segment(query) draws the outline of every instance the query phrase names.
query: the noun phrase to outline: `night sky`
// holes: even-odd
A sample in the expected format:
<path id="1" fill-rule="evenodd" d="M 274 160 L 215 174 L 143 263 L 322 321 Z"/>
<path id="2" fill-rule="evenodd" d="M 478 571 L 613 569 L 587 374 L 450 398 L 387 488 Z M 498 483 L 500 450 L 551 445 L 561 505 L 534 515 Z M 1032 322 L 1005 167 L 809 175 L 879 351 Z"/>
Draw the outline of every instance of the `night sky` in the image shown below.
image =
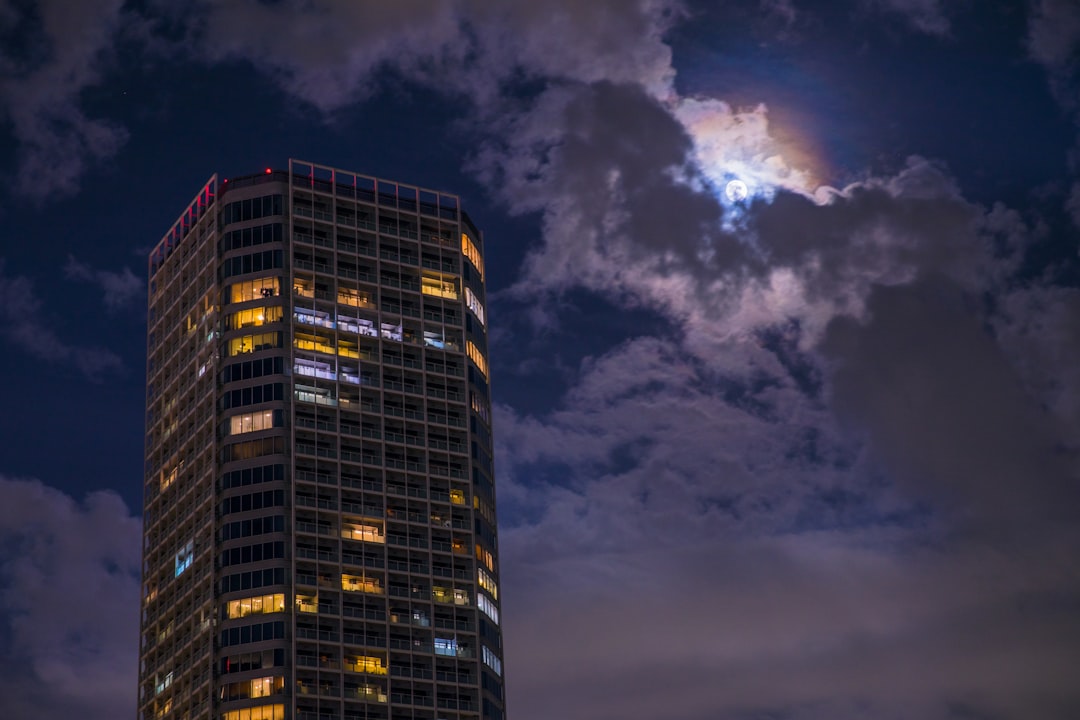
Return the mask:
<path id="1" fill-rule="evenodd" d="M 672 0 L 0 0 L 0 542 L 0 718 L 104 720 L 135 716 L 139 601 L 147 254 L 213 172 L 227 178 L 286 166 L 289 156 L 455 193 L 485 234 L 496 438 L 508 720 L 1076 720 L 1080 712 L 1080 1 L 766 0 L 679 2 Z"/>

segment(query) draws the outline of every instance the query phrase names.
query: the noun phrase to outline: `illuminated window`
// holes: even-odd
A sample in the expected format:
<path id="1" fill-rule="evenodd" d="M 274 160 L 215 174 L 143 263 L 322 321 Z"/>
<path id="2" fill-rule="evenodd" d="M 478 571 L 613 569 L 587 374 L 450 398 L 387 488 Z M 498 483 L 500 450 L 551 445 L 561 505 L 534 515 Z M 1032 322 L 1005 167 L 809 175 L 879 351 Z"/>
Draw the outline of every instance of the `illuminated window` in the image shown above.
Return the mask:
<path id="1" fill-rule="evenodd" d="M 246 309 L 226 315 L 226 328 L 231 330 L 257 326 L 282 320 L 283 308 L 279 306 Z"/>
<path id="2" fill-rule="evenodd" d="M 366 683 L 358 686 L 355 691 L 358 696 L 369 701 L 384 703 L 388 700 L 385 692 L 380 686 Z"/>
<path id="3" fill-rule="evenodd" d="M 275 427 L 275 412 L 280 415 L 280 411 L 268 410 L 236 415 L 229 418 L 229 435 L 235 435 L 269 429 Z M 281 426 L 281 421 L 276 424 Z"/>
<path id="4" fill-rule="evenodd" d="M 435 654 L 453 657 L 457 655 L 458 650 L 458 646 L 456 638 L 442 638 L 436 637 L 434 640 L 434 650 Z"/>
<path id="5" fill-rule="evenodd" d="M 254 335 L 248 335 L 231 339 L 229 342 L 228 355 L 233 356 L 250 353 L 262 350 L 281 346 L 281 332 L 271 332 Z"/>
<path id="6" fill-rule="evenodd" d="M 160 694 L 172 684 L 173 678 L 173 672 L 169 671 L 165 676 L 160 678 L 156 684 L 155 689 L 155 694 Z"/>
<path id="7" fill-rule="evenodd" d="M 488 409 L 488 405 L 486 400 L 474 392 L 470 392 L 470 400 L 472 409 L 487 423 L 490 423 L 490 414 Z"/>
<path id="8" fill-rule="evenodd" d="M 265 277 L 232 284 L 229 289 L 229 303 L 236 303 L 277 296 L 280 291 L 279 279 L 275 277 Z"/>
<path id="9" fill-rule="evenodd" d="M 380 657 L 363 655 L 354 657 L 346 657 L 344 661 L 345 669 L 354 672 L 383 675 L 388 674 L 388 670 L 385 660 Z"/>
<path id="10" fill-rule="evenodd" d="M 297 307 L 294 311 L 294 318 L 298 322 L 310 325 L 325 327 L 331 329 L 335 328 L 335 323 L 331 320 L 329 312 L 323 311 L 319 311 L 308 308 L 303 308 Z"/>
<path id="11" fill-rule="evenodd" d="M 194 549 L 193 541 L 189 541 L 175 554 L 175 577 L 179 576 L 193 564 Z"/>
<path id="12" fill-rule="evenodd" d="M 482 568 L 478 568 L 478 581 L 480 586 L 491 594 L 494 599 L 498 600 L 498 589 L 495 580 L 486 572 Z"/>
<path id="13" fill-rule="evenodd" d="M 360 355 L 357 343 L 343 339 L 338 341 L 338 355 L 355 359 L 359 359 Z"/>
<path id="14" fill-rule="evenodd" d="M 497 626 L 499 623 L 499 615 L 498 610 L 494 603 L 482 593 L 478 593 L 477 598 L 477 605 Z"/>
<path id="15" fill-rule="evenodd" d="M 342 527 L 341 534 L 343 538 L 353 540 L 358 540 L 366 542 L 385 543 L 382 525 L 369 522 L 346 522 Z"/>
<path id="16" fill-rule="evenodd" d="M 293 291 L 296 296 L 313 299 L 315 297 L 313 281 L 305 278 L 295 278 L 293 281 Z"/>
<path id="17" fill-rule="evenodd" d="M 316 360 L 297 357 L 294 366 L 294 372 L 299 375 L 320 378 L 330 380 L 336 380 L 337 376 L 330 362 L 324 362 Z"/>
<path id="18" fill-rule="evenodd" d="M 501 661 L 496 654 L 487 647 L 482 645 L 482 655 L 484 663 L 490 667 L 497 675 L 501 676 Z"/>
<path id="19" fill-rule="evenodd" d="M 374 307 L 369 293 L 349 288 L 339 288 L 337 297 L 339 303 L 358 308 L 363 307 L 367 308 Z"/>
<path id="20" fill-rule="evenodd" d="M 382 594 L 382 588 L 379 579 L 353 575 L 343 573 L 341 577 L 342 588 L 344 591 L 357 592 L 362 592 L 376 594 Z"/>
<path id="21" fill-rule="evenodd" d="M 465 500 L 465 494 L 463 490 L 457 489 L 450 489 L 450 497 L 451 503 L 459 505 L 464 505 L 466 501 Z"/>
<path id="22" fill-rule="evenodd" d="M 482 280 L 484 271 L 482 258 L 478 249 L 472 240 L 467 234 L 462 233 L 461 239 L 462 243 L 462 252 L 469 260 L 477 270 Z"/>
<path id="23" fill-rule="evenodd" d="M 460 588 L 447 588 L 440 586 L 432 586 L 432 596 L 435 602 L 466 606 L 470 604 L 468 591 Z"/>
<path id="24" fill-rule="evenodd" d="M 274 704 L 228 711 L 221 714 L 221 720 L 285 720 L 285 710 L 283 704 Z"/>
<path id="25" fill-rule="evenodd" d="M 424 270 L 421 277 L 421 290 L 423 294 L 451 299 L 458 299 L 457 280 L 453 275 L 449 275 L 428 270 Z"/>
<path id="26" fill-rule="evenodd" d="M 494 559 L 492 553 L 478 544 L 476 546 L 476 553 L 477 559 L 481 561 L 489 570 L 494 571 Z"/>
<path id="27" fill-rule="evenodd" d="M 465 290 L 466 305 L 475 315 L 482 325 L 486 325 L 485 318 L 485 311 L 483 306 L 470 288 L 466 287 Z"/>
<path id="28" fill-rule="evenodd" d="M 296 607 L 298 612 L 315 614 L 318 612 L 317 595 L 307 595 L 297 594 L 295 598 Z"/>
<path id="29" fill-rule="evenodd" d="M 184 466 L 184 461 L 181 460 L 171 468 L 168 472 L 162 471 L 159 486 L 162 491 L 166 489 L 174 483 L 180 470 Z"/>
<path id="30" fill-rule="evenodd" d="M 466 342 L 467 353 L 469 357 L 476 365 L 483 375 L 487 378 L 487 366 L 485 358 L 478 348 L 470 341 Z"/>
<path id="31" fill-rule="evenodd" d="M 254 698 L 265 697 L 280 692 L 283 688 L 283 677 L 268 677 L 256 678 L 250 681 L 250 686 L 249 697 Z"/>
<path id="32" fill-rule="evenodd" d="M 294 341 L 294 345 L 297 349 L 331 354 L 335 354 L 334 340 L 331 338 L 305 333 L 297 332 Z"/>
<path id="33" fill-rule="evenodd" d="M 257 596 L 229 601 L 227 605 L 227 612 L 228 618 L 233 619 L 245 617 L 249 615 L 277 613 L 285 611 L 285 597 L 283 593 L 277 593 Z"/>

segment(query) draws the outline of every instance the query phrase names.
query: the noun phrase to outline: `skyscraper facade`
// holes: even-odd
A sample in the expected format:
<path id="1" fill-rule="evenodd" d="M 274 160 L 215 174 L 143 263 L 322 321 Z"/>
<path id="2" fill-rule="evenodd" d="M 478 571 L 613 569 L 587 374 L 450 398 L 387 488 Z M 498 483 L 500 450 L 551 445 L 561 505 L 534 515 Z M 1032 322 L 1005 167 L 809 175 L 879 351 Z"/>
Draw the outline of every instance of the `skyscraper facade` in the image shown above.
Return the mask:
<path id="1" fill-rule="evenodd" d="M 139 696 L 140 720 L 502 720 L 504 713 L 498 560 L 492 461 L 482 238 L 455 196 L 294 160 L 287 169 L 205 184 L 150 256 L 143 568 Z"/>

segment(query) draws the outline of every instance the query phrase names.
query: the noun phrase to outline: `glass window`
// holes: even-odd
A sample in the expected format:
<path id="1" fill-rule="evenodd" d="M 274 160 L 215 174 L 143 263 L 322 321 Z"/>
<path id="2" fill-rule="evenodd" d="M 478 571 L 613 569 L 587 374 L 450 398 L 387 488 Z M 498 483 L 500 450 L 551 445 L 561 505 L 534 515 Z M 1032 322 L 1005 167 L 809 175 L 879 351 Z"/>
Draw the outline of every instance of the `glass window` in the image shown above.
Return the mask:
<path id="1" fill-rule="evenodd" d="M 498 599 L 498 589 L 495 580 L 486 572 L 482 568 L 478 568 L 478 581 L 481 587 L 489 592 L 494 599 Z"/>
<path id="2" fill-rule="evenodd" d="M 457 280 L 455 276 L 424 269 L 421 279 L 421 290 L 423 294 L 451 299 L 458 299 Z"/>
<path id="3" fill-rule="evenodd" d="M 370 521 L 359 521 L 355 522 L 347 522 L 343 524 L 341 533 L 343 538 L 353 540 L 358 540 L 367 542 L 384 543 L 385 540 L 381 523 Z"/>
<path id="4" fill-rule="evenodd" d="M 486 360 L 484 356 L 471 340 L 466 342 L 467 353 L 470 359 L 475 363 L 477 367 L 486 378 L 488 374 Z"/>
<path id="5" fill-rule="evenodd" d="M 343 573 L 341 577 L 342 589 L 346 591 L 357 592 L 363 592 L 375 594 L 382 594 L 382 589 L 381 584 L 377 578 L 373 578 Z"/>
<path id="6" fill-rule="evenodd" d="M 477 246 L 467 234 L 462 233 L 461 239 L 462 243 L 462 252 L 469 260 L 477 270 L 482 280 L 483 276 L 483 261 Z"/>
<path id="7" fill-rule="evenodd" d="M 280 292 L 280 286 L 278 277 L 265 277 L 232 284 L 229 291 L 229 303 L 236 303 L 277 296 Z"/>
<path id="8" fill-rule="evenodd" d="M 272 428 L 276 426 L 280 426 L 283 423 L 275 423 L 275 410 L 265 410 L 251 413 L 245 413 L 233 416 L 229 418 L 229 434 L 234 435 L 263 430 Z"/>
<path id="9" fill-rule="evenodd" d="M 285 597 L 283 593 L 275 593 L 229 601 L 227 605 L 227 616 L 231 619 L 241 618 L 250 615 L 284 612 L 285 608 Z"/>
<path id="10" fill-rule="evenodd" d="M 176 553 L 175 560 L 175 577 L 179 576 L 193 564 L 193 541 L 189 541 Z"/>
<path id="11" fill-rule="evenodd" d="M 477 604 L 482 611 L 497 625 L 499 624 L 499 615 L 498 610 L 494 603 L 482 593 L 478 593 L 478 600 Z"/>
<path id="12" fill-rule="evenodd" d="M 465 292 L 466 303 L 468 307 L 478 319 L 482 326 L 486 325 L 485 316 L 485 311 L 483 306 L 470 288 L 466 287 Z"/>
<path id="13" fill-rule="evenodd" d="M 490 667 L 497 675 L 501 676 L 501 661 L 495 653 L 486 646 L 482 646 L 482 654 L 484 663 Z"/>
<path id="14" fill-rule="evenodd" d="M 225 327 L 230 330 L 258 326 L 282 320 L 283 308 L 279 306 L 269 306 L 271 307 L 252 308 L 239 311 L 227 315 Z"/>

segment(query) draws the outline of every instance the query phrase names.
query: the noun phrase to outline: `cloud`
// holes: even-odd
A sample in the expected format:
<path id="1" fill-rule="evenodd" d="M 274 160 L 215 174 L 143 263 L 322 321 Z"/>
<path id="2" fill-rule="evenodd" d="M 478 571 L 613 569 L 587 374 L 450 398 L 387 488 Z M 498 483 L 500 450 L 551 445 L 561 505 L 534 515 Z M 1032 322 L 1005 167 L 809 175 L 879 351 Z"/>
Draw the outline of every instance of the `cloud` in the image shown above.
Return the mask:
<path id="1" fill-rule="evenodd" d="M 42 0 L 36 3 L 6 3 L 0 19 L 0 36 L 5 38 L 0 55 L 0 65 L 5 71 L 0 86 L 0 110 L 7 117 L 18 145 L 18 165 L 12 185 L 17 194 L 38 200 L 71 194 L 77 191 L 81 177 L 92 163 L 113 156 L 127 138 L 126 130 L 106 120 L 88 117 L 80 104 L 83 91 L 98 84 L 111 65 L 113 45 L 129 20 L 121 0 L 88 0 L 74 4 L 60 0 Z"/>
<path id="2" fill-rule="evenodd" d="M 602 79 L 643 82 L 658 93 L 668 92 L 673 75 L 670 48 L 662 42 L 661 35 L 679 13 L 680 4 L 671 0 L 641 0 L 633 3 L 611 0 L 580 3 L 570 0 L 494 3 L 478 0 L 447 2 L 423 0 L 376 5 L 326 1 L 317 3 L 264 3 L 251 0 L 202 3 L 194 13 L 187 9 L 175 19 L 189 26 L 188 47 L 193 56 L 212 62 L 235 59 L 250 62 L 273 77 L 286 91 L 329 113 L 366 96 L 373 90 L 379 73 L 387 69 L 413 80 L 486 101 L 498 97 L 500 86 L 522 72 L 526 77 L 553 78 L 590 82 Z M 158 10 L 170 12 L 165 3 Z"/>
<path id="3" fill-rule="evenodd" d="M 943 36 L 949 33 L 951 25 L 944 11 L 940 0 L 869 0 L 868 4 L 872 7 L 881 9 L 904 17 L 913 29 L 926 34 L 936 36 Z"/>
<path id="4" fill-rule="evenodd" d="M 834 401 L 838 411 L 868 436 L 871 447 L 884 456 L 884 464 L 918 496 L 930 498 L 964 516 L 972 516 L 1004 533 L 1011 524 L 1026 532 L 1051 523 L 1070 520 L 1077 501 L 1074 452 L 1066 449 L 1068 434 L 1029 392 L 1008 359 L 984 328 L 974 299 L 942 279 L 927 278 L 909 285 L 874 289 L 868 301 L 866 324 L 842 317 L 829 325 L 824 352 L 837 363 L 833 385 Z"/>
<path id="5" fill-rule="evenodd" d="M 111 351 L 101 348 L 76 346 L 66 343 L 49 326 L 47 318 L 43 316 L 41 302 L 35 294 L 32 281 L 24 276 L 5 275 L 3 261 L 0 259 L 0 333 L 13 345 L 33 356 L 52 363 L 66 363 L 74 366 L 90 380 L 100 380 L 103 375 L 123 371 L 123 363 L 120 357 Z"/>
<path id="6" fill-rule="evenodd" d="M 64 269 L 66 277 L 93 283 L 102 289 L 104 304 L 109 311 L 115 311 L 128 307 L 134 301 L 142 298 L 145 287 L 144 281 L 138 277 L 126 266 L 119 272 L 94 269 L 70 255 Z M 139 308 L 143 307 L 142 303 L 135 303 Z"/>
<path id="7" fill-rule="evenodd" d="M 841 414 L 873 437 L 868 444 L 853 442 L 829 418 L 832 412 L 765 357 L 780 350 L 770 341 L 745 354 L 762 370 L 752 382 L 716 374 L 676 342 L 640 337 L 583 363 L 579 380 L 553 411 L 532 417 L 500 407 L 496 417 L 502 518 L 501 559 L 509 698 L 531 716 L 721 718 L 781 716 L 803 720 L 873 717 L 947 719 L 967 716 L 1069 718 L 1080 706 L 1069 670 L 1080 657 L 1074 604 L 1080 597 L 1080 578 L 1070 557 L 1079 539 L 1071 522 L 1050 523 L 1046 501 L 1063 498 L 1052 486 L 1063 475 L 1052 454 L 1042 457 L 1047 421 L 1025 425 L 1039 409 L 1022 395 L 1015 375 L 963 306 L 937 326 L 917 311 L 941 311 L 925 281 L 873 292 L 865 320 L 830 329 L 827 352 L 846 361 L 833 382 Z M 958 532 L 972 506 L 1023 532 L 987 533 L 985 525 Z M 899 413 L 866 410 L 910 398 L 910 408 Z M 857 334 L 858 349 L 837 348 L 842 333 Z M 879 442 L 901 443 L 883 463 Z M 898 469 L 909 473 L 896 485 L 881 475 Z M 879 365 L 889 378 L 872 377 Z"/>
<path id="8" fill-rule="evenodd" d="M 1032 12 L 1029 20 L 1028 33 L 1028 49 L 1035 60 L 1053 71 L 1063 71 L 1075 68 L 1080 59 L 1080 8 L 1068 0 L 1035 0 L 1032 4 Z"/>
<path id="9" fill-rule="evenodd" d="M 110 492 L 92 493 L 80 502 L 35 480 L 0 478 L 0 604 L 4 621 L 0 636 L 4 714 L 11 719 L 76 716 L 103 720 L 130 715 L 135 705 L 141 529 L 138 517 L 131 514 L 119 497 Z"/>

